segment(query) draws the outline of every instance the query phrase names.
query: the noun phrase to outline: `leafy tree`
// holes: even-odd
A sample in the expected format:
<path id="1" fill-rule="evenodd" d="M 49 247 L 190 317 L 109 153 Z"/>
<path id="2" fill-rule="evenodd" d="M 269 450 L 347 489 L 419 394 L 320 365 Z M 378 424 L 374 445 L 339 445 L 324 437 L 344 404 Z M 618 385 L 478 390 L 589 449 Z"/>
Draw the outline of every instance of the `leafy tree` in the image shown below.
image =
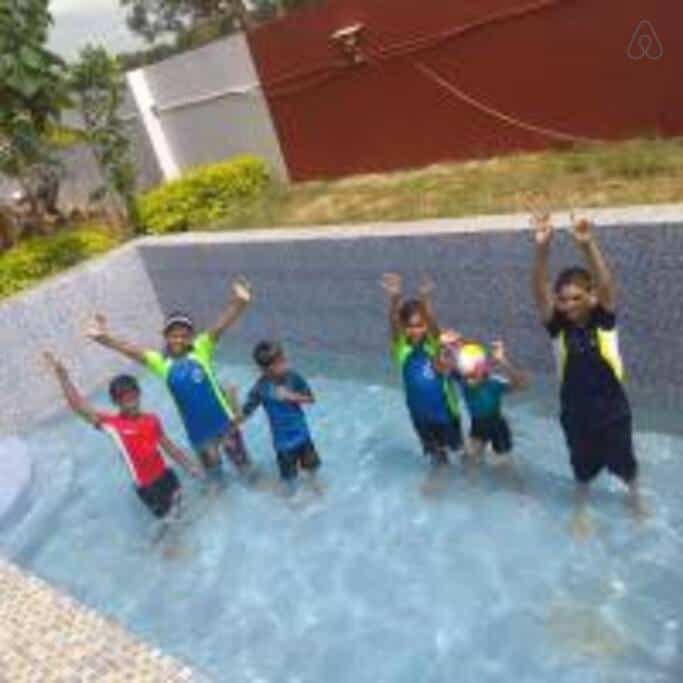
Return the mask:
<path id="1" fill-rule="evenodd" d="M 50 168 L 58 164 L 53 145 L 48 140 L 48 127 L 57 125 L 62 110 L 69 102 L 66 84 L 66 65 L 59 57 L 45 48 L 47 34 L 51 21 L 47 0 L 3 0 L 0 4 L 0 172 L 17 180 L 23 189 L 33 215 L 38 215 L 40 188 L 44 186 L 47 177 L 54 186 L 55 172 Z"/>
<path id="2" fill-rule="evenodd" d="M 101 47 L 88 46 L 81 51 L 78 61 L 71 67 L 70 82 L 84 122 L 86 135 L 104 176 L 104 185 L 95 195 L 99 197 L 108 197 L 125 216 L 136 230 L 138 226 L 135 197 L 136 183 L 136 167 L 132 154 L 130 138 L 120 114 L 125 85 L 123 73 L 117 60 Z"/>
<path id="3" fill-rule="evenodd" d="M 232 29 L 249 26 L 249 16 L 242 0 L 120 0 L 121 5 L 128 9 L 127 22 L 131 30 L 142 36 L 151 43 L 167 34 L 172 34 L 177 38 L 199 24 L 218 21 L 229 21 Z"/>

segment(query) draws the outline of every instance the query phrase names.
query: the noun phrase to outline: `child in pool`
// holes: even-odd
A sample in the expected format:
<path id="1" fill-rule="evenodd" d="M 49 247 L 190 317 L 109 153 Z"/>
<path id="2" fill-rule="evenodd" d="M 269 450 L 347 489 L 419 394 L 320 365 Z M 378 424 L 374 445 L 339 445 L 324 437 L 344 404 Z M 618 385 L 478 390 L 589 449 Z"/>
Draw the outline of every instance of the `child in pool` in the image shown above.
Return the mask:
<path id="1" fill-rule="evenodd" d="M 492 448 L 492 464 L 497 465 L 509 462 L 509 456 L 514 445 L 508 422 L 502 412 L 502 399 L 505 394 L 527 388 L 527 377 L 508 360 L 503 341 L 492 342 L 490 359 L 482 345 L 471 343 L 464 343 L 459 334 L 449 329 L 441 334 L 441 341 L 445 351 L 443 363 L 453 369 L 453 376 L 458 382 L 471 419 L 470 433 L 465 453 L 473 461 L 481 460 L 488 445 Z M 503 375 L 493 374 L 491 365 L 495 366 Z"/>
<path id="2" fill-rule="evenodd" d="M 630 503 L 638 516 L 644 512 L 638 490 L 638 465 L 633 448 L 631 408 L 624 388 L 624 370 L 620 352 L 616 319 L 616 301 L 614 280 L 598 246 L 592 224 L 584 218 L 578 219 L 571 215 L 571 234 L 588 267 L 573 266 L 560 272 L 552 289 L 549 284 L 548 265 L 550 246 L 554 231 L 549 212 L 535 208 L 531 219 L 536 244 L 533 271 L 533 293 L 543 324 L 554 343 L 560 380 L 561 423 L 569 450 L 571 464 L 577 484 L 577 503 L 573 529 L 581 535 L 591 530 L 586 511 L 589 484 L 605 467 L 628 486 Z"/>
<path id="3" fill-rule="evenodd" d="M 118 410 L 117 414 L 101 412 L 86 402 L 72 382 L 65 367 L 51 353 L 46 352 L 44 356 L 48 366 L 56 376 L 67 403 L 74 412 L 96 428 L 109 435 L 117 446 L 127 466 L 134 483 L 137 495 L 156 518 L 166 518 L 172 513 L 176 514 L 180 511 L 181 485 L 173 469 L 167 466 L 161 452 L 162 451 L 179 464 L 194 478 L 202 475 L 201 467 L 188 458 L 164 433 L 160 420 L 156 415 L 142 412 L 140 406 L 140 389 L 134 377 L 127 375 L 119 375 L 110 382 L 109 391 L 111 399 Z"/>
<path id="4" fill-rule="evenodd" d="M 299 469 L 307 471 L 315 485 L 316 489 L 320 490 L 314 478 L 315 474 L 321 463 L 310 433 L 302 406 L 314 404 L 315 398 L 309 386 L 303 377 L 291 369 L 282 347 L 277 341 L 261 341 L 254 348 L 253 357 L 262 374 L 249 392 L 245 403 L 237 420 L 237 424 L 241 424 L 253 414 L 258 407 L 262 405 L 266 412 L 269 421 L 281 479 L 285 485 L 290 485 L 296 479 Z"/>
<path id="5" fill-rule="evenodd" d="M 389 295 L 390 307 L 389 313 L 392 350 L 394 360 L 402 372 L 408 410 L 415 430 L 421 443 L 423 451 L 435 467 L 449 464 L 448 450 L 455 452 L 461 450 L 463 442 L 459 411 L 458 396 L 450 380 L 448 367 L 441 366 L 440 331 L 434 315 L 430 297 L 435 284 L 428 278 L 424 277 L 420 285 L 418 299 L 403 300 L 402 276 L 392 273 L 383 275 L 381 285 Z"/>
<path id="6" fill-rule="evenodd" d="M 251 301 L 252 295 L 249 283 L 241 277 L 232 282 L 232 296 L 227 306 L 211 328 L 197 335 L 191 317 L 176 312 L 167 317 L 163 330 L 165 351 L 146 350 L 115 337 L 109 332 L 105 317 L 97 314 L 86 334 L 89 338 L 106 347 L 110 348 L 143 365 L 165 382 L 173 397 L 185 427 L 190 442 L 207 470 L 214 473 L 221 473 L 221 449 L 243 475 L 251 471 L 251 462 L 239 431 L 233 428 L 233 414 L 225 394 L 218 385 L 213 365 L 213 358 L 216 345 L 223 333 L 237 321 Z"/>

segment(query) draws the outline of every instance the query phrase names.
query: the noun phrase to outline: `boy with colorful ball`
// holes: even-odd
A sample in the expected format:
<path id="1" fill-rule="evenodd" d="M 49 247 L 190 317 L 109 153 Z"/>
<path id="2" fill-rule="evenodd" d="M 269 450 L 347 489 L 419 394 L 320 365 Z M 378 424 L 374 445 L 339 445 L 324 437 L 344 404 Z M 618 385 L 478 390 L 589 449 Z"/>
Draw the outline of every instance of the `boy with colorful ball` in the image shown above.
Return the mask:
<path id="1" fill-rule="evenodd" d="M 527 377 L 509 361 L 503 341 L 494 341 L 489 349 L 477 342 L 463 340 L 459 333 L 452 330 L 442 332 L 440 339 L 442 346 L 443 363 L 452 370 L 452 375 L 459 385 L 471 419 L 469 437 L 465 454 L 472 462 L 481 461 L 488 446 L 492 449 L 491 462 L 496 465 L 508 462 L 508 456 L 514 446 L 508 422 L 502 412 L 502 398 L 506 393 L 523 389 L 527 386 Z"/>

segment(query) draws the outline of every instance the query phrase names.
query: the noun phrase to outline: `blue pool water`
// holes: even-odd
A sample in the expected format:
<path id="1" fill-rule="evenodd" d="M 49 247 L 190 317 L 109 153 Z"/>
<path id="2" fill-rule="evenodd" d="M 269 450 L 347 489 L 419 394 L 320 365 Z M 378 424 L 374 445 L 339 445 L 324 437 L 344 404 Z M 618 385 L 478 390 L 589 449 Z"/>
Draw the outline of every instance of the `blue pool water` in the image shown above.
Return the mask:
<path id="1" fill-rule="evenodd" d="M 356 368 L 331 378 L 324 368 L 345 366 L 346 359 L 303 355 L 292 349 L 320 399 L 308 416 L 322 457 L 327 492 L 319 501 L 303 492 L 289 504 L 267 492 L 253 490 L 233 481 L 222 495 L 209 503 L 196 484 L 185 480 L 191 520 L 176 533 L 176 556 L 166 557 L 169 546 L 152 547 L 153 523 L 131 490 L 126 471 L 107 438 L 69 417 L 41 428 L 25 442 L 0 443 L 0 450 L 25 448 L 35 461 L 36 477 L 28 509 L 21 520 L 2 532 L 2 549 L 21 564 L 185 660 L 214 681 L 237 683 L 523 682 L 648 683 L 683 680 L 683 497 L 683 440 L 666 427 L 676 416 L 657 415 L 656 427 L 643 406 L 636 410 L 640 426 L 635 440 L 643 466 L 643 488 L 654 515 L 642 527 L 626 514 L 620 485 L 604 476 L 595 488 L 591 510 L 598 528 L 592 537 L 579 543 L 568 535 L 573 485 L 555 414 L 554 392 L 537 386 L 528 395 L 509 401 L 507 410 L 516 436 L 518 469 L 524 483 L 523 493 L 503 475 L 485 467 L 470 477 L 456 465 L 446 486 L 435 498 L 423 495 L 426 469 L 407 419 L 399 384 L 385 366 Z M 247 436 L 252 455 L 272 478 L 276 473 L 266 422 L 260 416 L 248 425 Z M 159 410 L 173 436 L 183 439 L 173 408 L 160 383 L 144 381 L 145 405 Z M 251 368 L 222 362 L 220 377 L 245 387 L 255 378 Z"/>

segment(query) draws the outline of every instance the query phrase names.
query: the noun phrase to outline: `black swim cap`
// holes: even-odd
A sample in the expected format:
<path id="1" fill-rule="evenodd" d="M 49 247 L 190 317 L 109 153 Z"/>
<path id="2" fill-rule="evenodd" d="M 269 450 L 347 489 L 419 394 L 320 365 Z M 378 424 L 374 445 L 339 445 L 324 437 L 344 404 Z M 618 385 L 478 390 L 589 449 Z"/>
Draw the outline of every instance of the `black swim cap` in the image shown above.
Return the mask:
<path id="1" fill-rule="evenodd" d="M 170 329 L 175 326 L 181 326 L 185 327 L 191 331 L 194 331 L 194 324 L 192 319 L 186 314 L 179 312 L 174 312 L 166 317 L 162 333 L 167 334 Z"/>
<path id="2" fill-rule="evenodd" d="M 110 382 L 109 389 L 109 394 L 113 402 L 118 400 L 122 395 L 128 392 L 133 392 L 140 393 L 140 389 L 136 378 L 130 375 L 119 375 Z"/>

